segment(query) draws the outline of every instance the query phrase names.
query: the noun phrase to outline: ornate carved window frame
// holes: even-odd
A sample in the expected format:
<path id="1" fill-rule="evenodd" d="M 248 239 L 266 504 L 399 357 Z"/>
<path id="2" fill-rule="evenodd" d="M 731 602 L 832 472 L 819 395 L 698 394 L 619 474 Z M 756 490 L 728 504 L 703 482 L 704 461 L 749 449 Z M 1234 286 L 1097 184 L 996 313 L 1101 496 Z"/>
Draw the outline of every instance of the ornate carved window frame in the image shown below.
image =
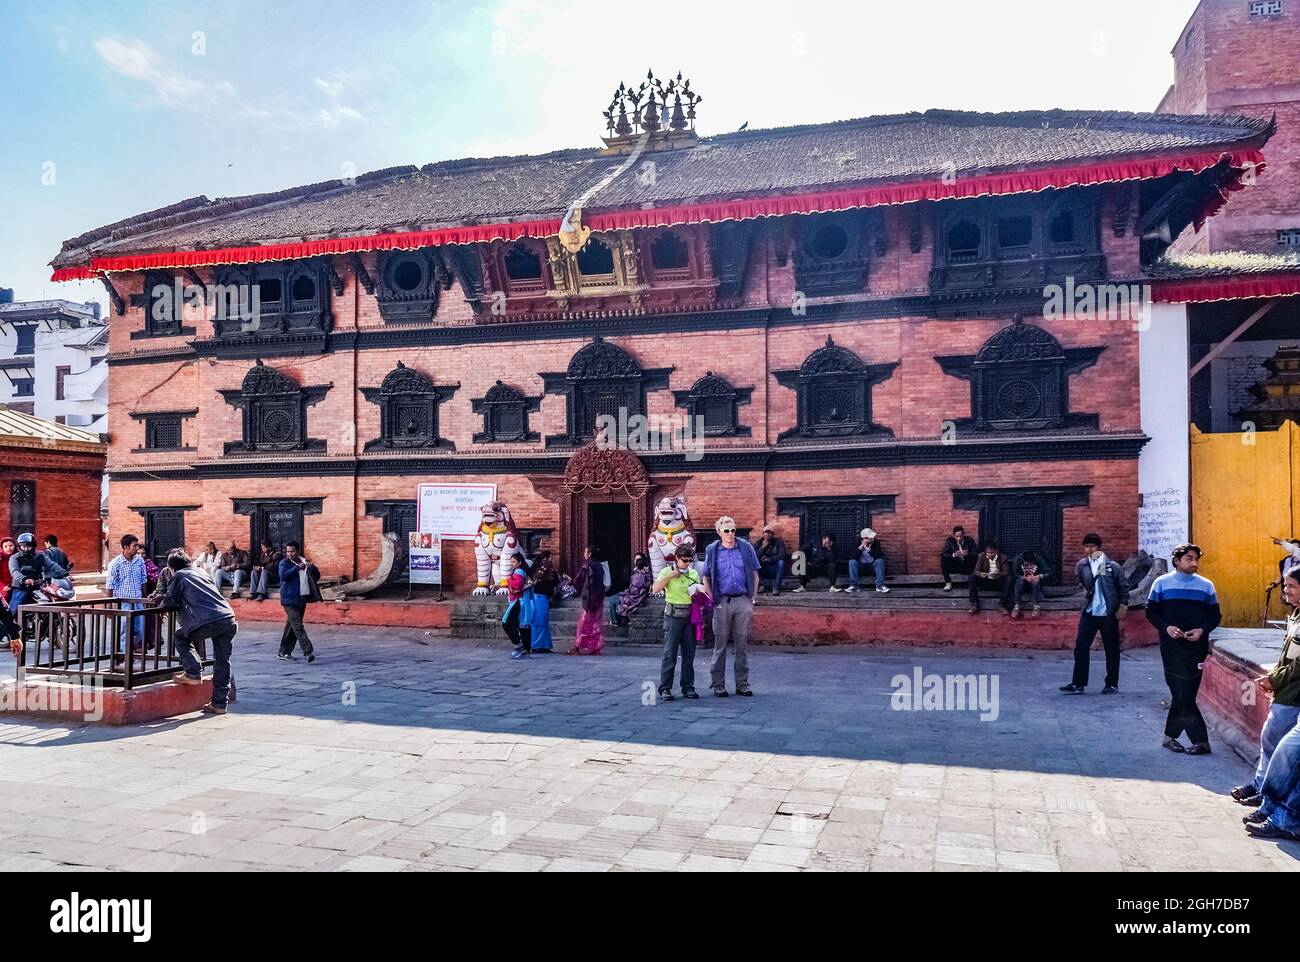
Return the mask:
<path id="1" fill-rule="evenodd" d="M 143 421 L 144 433 L 143 443 L 140 447 L 132 449 L 132 453 L 155 452 L 181 452 L 194 451 L 196 447 L 183 445 L 184 422 L 198 414 L 197 408 L 183 411 L 159 411 L 131 412 L 129 416 L 132 420 Z M 160 445 L 156 443 L 159 434 L 166 431 L 164 421 L 174 421 L 176 425 L 176 435 L 179 442 L 175 445 Z"/>
<path id="2" fill-rule="evenodd" d="M 535 442 L 541 438 L 539 432 L 530 429 L 529 415 L 540 411 L 542 395 L 531 397 L 524 395 L 522 391 L 498 379 L 482 398 L 471 400 L 473 414 L 483 416 L 483 429 L 473 435 L 473 443 Z M 502 412 L 513 411 L 518 414 L 521 430 L 513 433 L 503 433 L 499 422 Z"/>
<path id="3" fill-rule="evenodd" d="M 827 336 L 825 345 L 812 352 L 799 368 L 772 372 L 779 385 L 797 391 L 797 424 L 778 435 L 777 444 L 798 439 L 812 439 L 871 436 L 893 436 L 893 431 L 872 421 L 872 390 L 875 385 L 889 378 L 900 363 L 866 364 L 853 352 L 834 343 L 832 336 Z M 821 421 L 816 416 L 817 409 L 837 395 L 845 399 L 847 409 L 841 421 Z"/>
<path id="4" fill-rule="evenodd" d="M 333 384 L 302 387 L 287 375 L 257 359 L 255 364 L 246 375 L 240 389 L 226 389 L 219 392 L 227 403 L 242 411 L 242 440 L 225 442 L 224 449 L 226 455 L 260 451 L 325 451 L 326 443 L 323 439 L 308 437 L 307 408 L 320 402 Z"/>
<path id="5" fill-rule="evenodd" d="M 311 334 L 323 336 L 332 330 L 332 295 L 342 294 L 342 281 L 326 257 L 301 260 L 229 266 L 217 269 L 215 283 L 228 292 L 233 288 L 241 292 L 238 297 L 219 297 L 213 320 L 214 336 L 221 340 L 264 340 L 278 337 L 297 338 Z M 264 301 L 259 297 L 259 313 L 251 322 L 228 314 L 229 307 L 250 303 L 241 293 L 265 282 L 279 282 L 280 295 L 277 301 Z M 310 278 L 314 291 L 309 298 L 298 300 L 292 294 L 298 278 Z"/>
<path id="6" fill-rule="evenodd" d="M 895 513 L 897 495 L 860 495 L 779 497 L 775 500 L 778 515 L 798 518 L 800 527 L 798 544 L 791 547 L 801 549 L 814 543 L 819 543 L 826 526 L 818 519 L 830 513 L 849 514 L 848 521 L 841 519 L 837 523 L 854 537 L 863 527 L 870 527 L 874 516 L 885 513 Z M 843 562 L 855 556 L 854 550 L 858 542 L 856 536 L 851 541 L 839 536 L 835 542 L 835 554 L 837 562 Z"/>
<path id="7" fill-rule="evenodd" d="M 542 373 L 544 393 L 564 396 L 566 405 L 566 432 L 561 435 L 546 436 L 545 447 L 578 447 L 594 439 L 594 416 L 590 426 L 584 426 L 587 416 L 599 403 L 592 395 L 601 391 L 620 394 L 629 417 L 646 414 L 646 395 L 649 391 L 666 389 L 671 368 L 643 369 L 629 352 L 598 336 L 574 353 L 566 372 Z"/>
<path id="8" fill-rule="evenodd" d="M 375 300 L 381 316 L 386 324 L 431 324 L 436 314 L 440 291 L 448 281 L 442 259 L 432 247 L 411 250 L 380 251 L 377 261 L 377 275 L 375 279 Z M 413 286 L 404 286 L 403 281 L 411 270 L 419 270 L 419 276 Z"/>
<path id="9" fill-rule="evenodd" d="M 1060 429 L 1098 430 L 1100 415 L 1070 411 L 1069 378 L 1095 363 L 1106 346 L 1064 349 L 1052 333 L 1017 316 L 1013 323 L 992 334 L 976 355 L 936 356 L 935 360 L 946 374 L 971 382 L 971 418 L 952 418 L 959 432 L 1029 433 Z"/>
<path id="10" fill-rule="evenodd" d="M 176 275 L 159 271 L 147 271 L 143 276 L 141 293 L 130 296 L 130 305 L 143 309 L 144 325 L 142 329 L 131 332 L 130 339 L 136 339 L 185 336 L 195 336 L 196 327 L 184 323 L 184 303 L 176 305 Z M 162 313 L 170 314 L 170 319 L 159 320 L 154 316 L 156 303 L 160 297 L 166 302 Z M 196 275 L 186 279 L 188 284 L 195 284 L 198 279 Z"/>
<path id="11" fill-rule="evenodd" d="M 380 437 L 366 442 L 363 451 L 386 449 L 441 449 L 454 450 L 455 443 L 441 436 L 438 409 L 441 403 L 453 396 L 460 384 L 437 386 L 426 375 L 406 366 L 400 359 L 378 388 L 362 387 L 361 391 L 366 400 L 377 405 L 380 410 Z M 410 418 L 419 418 L 427 430 L 411 431 L 404 428 L 402 422 L 413 423 Z"/>
<path id="12" fill-rule="evenodd" d="M 675 405 L 686 409 L 689 417 L 702 419 L 704 437 L 738 436 L 743 437 L 751 436 L 751 427 L 739 424 L 737 406 L 750 404 L 753 387 L 736 388 L 725 378 L 708 371 L 687 390 L 674 391 Z M 709 426 L 707 418 L 708 409 L 714 405 L 725 405 L 725 424 Z"/>
<path id="13" fill-rule="evenodd" d="M 869 220 L 864 211 L 846 211 L 833 213 L 805 215 L 794 218 L 794 265 L 796 290 L 810 297 L 862 293 L 866 288 L 870 262 L 870 245 L 871 233 Z M 843 246 L 836 254 L 823 249 L 823 238 L 830 231 L 843 232 Z"/>
<path id="14" fill-rule="evenodd" d="M 1055 571 L 1046 583 L 1060 585 L 1064 571 L 1064 526 L 1063 509 L 1069 507 L 1085 507 L 1089 505 L 1092 485 L 994 488 L 953 488 L 953 509 L 979 512 L 978 531 L 981 545 L 992 539 L 998 541 L 1000 549 L 1010 556 L 1017 552 L 1006 550 L 1016 546 L 1002 543 L 1006 540 L 1002 531 L 1001 512 L 1021 501 L 1042 509 L 1047 527 L 1039 540 L 1045 543 L 1030 546 L 1042 552 Z"/>

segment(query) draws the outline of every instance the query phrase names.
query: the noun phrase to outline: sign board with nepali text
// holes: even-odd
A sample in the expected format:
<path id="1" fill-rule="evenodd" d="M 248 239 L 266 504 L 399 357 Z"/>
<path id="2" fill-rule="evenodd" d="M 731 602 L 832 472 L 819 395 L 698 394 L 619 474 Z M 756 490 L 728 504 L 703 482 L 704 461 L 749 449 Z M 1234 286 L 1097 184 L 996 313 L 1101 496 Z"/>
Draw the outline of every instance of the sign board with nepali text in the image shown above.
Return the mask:
<path id="1" fill-rule="evenodd" d="M 441 551 L 441 536 L 437 533 L 414 531 L 409 534 L 409 579 L 411 584 L 442 585 Z"/>
<path id="2" fill-rule="evenodd" d="M 497 486 L 491 483 L 477 484 L 457 484 L 426 483 L 418 485 L 417 504 L 417 532 L 440 535 L 443 540 L 472 540 L 477 534 L 482 518 L 482 506 L 497 499 Z"/>

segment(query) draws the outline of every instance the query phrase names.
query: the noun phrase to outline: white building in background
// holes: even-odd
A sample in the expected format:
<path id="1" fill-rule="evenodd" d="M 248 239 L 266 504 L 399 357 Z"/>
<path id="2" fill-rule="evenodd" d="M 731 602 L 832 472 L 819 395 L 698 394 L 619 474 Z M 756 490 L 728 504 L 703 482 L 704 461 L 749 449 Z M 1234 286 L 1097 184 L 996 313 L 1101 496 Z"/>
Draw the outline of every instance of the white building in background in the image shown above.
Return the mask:
<path id="1" fill-rule="evenodd" d="M 12 409 L 93 433 L 107 433 L 108 388 L 106 358 L 108 351 L 108 324 L 100 318 L 100 305 L 93 302 L 79 304 L 64 300 L 8 302 L 0 298 L 0 403 Z"/>

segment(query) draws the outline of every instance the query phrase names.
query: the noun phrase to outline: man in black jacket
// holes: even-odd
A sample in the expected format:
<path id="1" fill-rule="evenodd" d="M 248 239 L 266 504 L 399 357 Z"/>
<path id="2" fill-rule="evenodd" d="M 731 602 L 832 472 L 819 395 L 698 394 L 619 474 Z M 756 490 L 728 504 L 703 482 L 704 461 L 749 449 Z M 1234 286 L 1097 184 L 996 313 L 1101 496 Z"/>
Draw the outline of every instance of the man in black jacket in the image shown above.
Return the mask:
<path id="1" fill-rule="evenodd" d="M 810 577 L 826 575 L 830 584 L 830 591 L 837 592 L 843 590 L 836 585 L 836 565 L 833 536 L 828 533 L 822 535 L 820 545 L 810 547 L 805 551 L 806 565 L 805 573 L 799 576 L 799 584 L 793 591 L 800 592 L 805 591 Z"/>
<path id="2" fill-rule="evenodd" d="M 1091 644 L 1100 630 L 1105 651 L 1106 673 L 1103 694 L 1117 694 L 1120 662 L 1119 620 L 1122 610 L 1126 609 L 1127 590 L 1122 570 L 1119 565 L 1109 559 L 1102 550 L 1102 540 L 1097 534 L 1088 533 L 1082 543 L 1085 555 L 1076 565 L 1076 576 L 1086 591 L 1076 636 L 1073 677 L 1071 683 L 1061 687 L 1060 692 L 1067 694 L 1081 694 L 1085 691 L 1089 675 Z"/>
<path id="3" fill-rule="evenodd" d="M 785 565 L 785 546 L 783 540 L 776 536 L 772 525 L 764 525 L 760 540 L 753 544 L 759 559 L 761 581 L 771 582 L 770 588 L 765 588 L 760 584 L 759 594 L 769 590 L 775 596 L 779 596 L 784 575 Z"/>
<path id="4" fill-rule="evenodd" d="M 944 581 L 944 592 L 952 591 L 952 574 L 961 574 L 970 576 L 974 569 L 978 552 L 976 541 L 966 535 L 962 526 L 958 525 L 953 529 L 952 536 L 946 539 L 941 556 L 941 569 Z"/>
<path id="5" fill-rule="evenodd" d="M 16 618 L 20 606 L 32 601 L 37 590 L 46 579 L 54 576 L 56 570 L 62 573 L 62 569 L 55 569 L 43 554 L 36 551 L 34 537 L 29 533 L 24 533 L 18 536 L 18 550 L 8 559 L 12 580 L 10 611 Z"/>

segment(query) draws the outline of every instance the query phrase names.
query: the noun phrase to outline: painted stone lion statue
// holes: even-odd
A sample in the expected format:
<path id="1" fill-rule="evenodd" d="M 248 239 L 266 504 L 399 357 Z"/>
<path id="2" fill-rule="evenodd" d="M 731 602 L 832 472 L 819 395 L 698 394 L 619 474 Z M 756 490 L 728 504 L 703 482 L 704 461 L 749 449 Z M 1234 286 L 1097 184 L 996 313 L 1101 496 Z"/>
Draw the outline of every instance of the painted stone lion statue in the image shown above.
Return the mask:
<path id="1" fill-rule="evenodd" d="M 684 496 L 676 495 L 661 499 L 656 510 L 656 523 L 648 540 L 648 549 L 653 575 L 655 579 L 679 546 L 688 545 L 694 549 L 696 543 L 694 531 Z"/>
<path id="2" fill-rule="evenodd" d="M 494 501 L 483 505 L 481 522 L 474 541 L 477 566 L 477 587 L 473 590 L 473 595 L 488 595 L 495 586 L 495 594 L 502 595 L 508 594 L 507 583 L 514 557 L 522 554 L 515 525 L 508 508 L 503 501 Z"/>

